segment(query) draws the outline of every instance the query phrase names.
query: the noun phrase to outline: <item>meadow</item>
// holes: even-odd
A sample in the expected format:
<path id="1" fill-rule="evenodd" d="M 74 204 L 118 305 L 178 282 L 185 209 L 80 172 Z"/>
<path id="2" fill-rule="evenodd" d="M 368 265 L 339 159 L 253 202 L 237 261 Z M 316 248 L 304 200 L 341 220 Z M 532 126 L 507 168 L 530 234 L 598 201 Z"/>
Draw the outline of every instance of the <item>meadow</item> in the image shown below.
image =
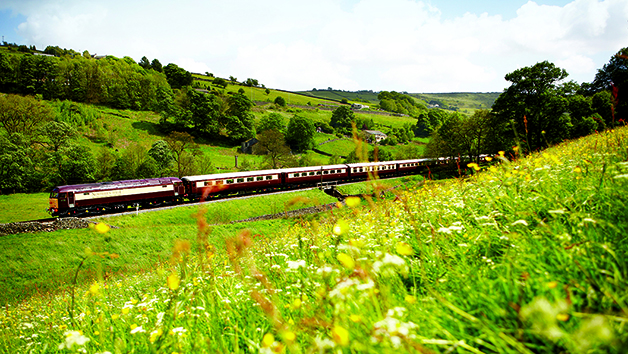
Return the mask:
<path id="1" fill-rule="evenodd" d="M 428 181 L 396 193 L 392 199 L 348 199 L 345 207 L 314 217 L 290 220 L 266 227 L 264 222 L 217 227 L 208 225 L 222 216 L 216 211 L 200 208 L 179 227 L 166 218 L 156 223 L 152 217 L 106 221 L 123 227 L 111 230 L 104 222 L 91 229 L 64 234 L 63 243 L 73 246 L 59 256 L 80 275 L 89 262 L 96 280 L 74 286 L 70 279 L 65 291 L 37 294 L 16 303 L 7 303 L 0 313 L 0 347 L 3 352 L 178 353 L 314 353 L 383 353 L 469 353 L 624 353 L 628 347 L 627 260 L 628 208 L 628 129 L 623 128 L 592 135 L 527 156 L 496 154 L 488 166 L 464 165 L 464 175 L 449 181 Z M 99 273 L 110 263 L 128 257 L 127 252 L 157 252 L 149 247 L 158 242 L 163 260 L 140 272 Z M 29 265 L 28 260 L 15 260 L 15 271 L 3 283 Z M 155 232 L 159 236 L 134 245 L 134 237 Z M 36 247 L 25 238 L 21 244 L 24 251 Z M 379 190 L 378 180 L 366 188 Z"/>

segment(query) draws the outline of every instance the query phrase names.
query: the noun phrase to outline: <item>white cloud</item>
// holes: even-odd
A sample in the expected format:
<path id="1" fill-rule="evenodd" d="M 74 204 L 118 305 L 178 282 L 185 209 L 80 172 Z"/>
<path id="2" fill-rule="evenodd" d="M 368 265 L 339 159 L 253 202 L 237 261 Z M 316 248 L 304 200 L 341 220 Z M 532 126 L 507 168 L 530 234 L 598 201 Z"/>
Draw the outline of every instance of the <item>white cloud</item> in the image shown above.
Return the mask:
<path id="1" fill-rule="evenodd" d="M 501 91 L 508 83 L 503 80 L 504 74 L 546 59 L 566 69 L 575 81 L 591 81 L 597 68 L 609 61 L 599 53 L 613 53 L 625 46 L 628 35 L 628 3 L 624 0 L 576 0 L 564 6 L 547 6 L 530 1 L 519 8 L 516 17 L 506 20 L 500 15 L 491 16 L 482 11 L 444 20 L 436 0 L 430 2 L 405 0 L 358 0 L 349 6 L 341 0 L 325 0 L 304 3 L 287 0 L 259 1 L 244 0 L 195 2 L 99 0 L 87 2 L 76 0 L 39 1 L 35 0 L 5 0 L 0 8 L 11 8 L 28 18 L 18 29 L 20 35 L 39 48 L 51 45 L 119 56 L 158 58 L 164 65 L 172 61 L 191 71 L 202 72 L 209 71 L 222 77 L 254 78 L 270 87 L 297 90 L 320 88 L 391 90 L 416 92 L 455 91 Z"/>

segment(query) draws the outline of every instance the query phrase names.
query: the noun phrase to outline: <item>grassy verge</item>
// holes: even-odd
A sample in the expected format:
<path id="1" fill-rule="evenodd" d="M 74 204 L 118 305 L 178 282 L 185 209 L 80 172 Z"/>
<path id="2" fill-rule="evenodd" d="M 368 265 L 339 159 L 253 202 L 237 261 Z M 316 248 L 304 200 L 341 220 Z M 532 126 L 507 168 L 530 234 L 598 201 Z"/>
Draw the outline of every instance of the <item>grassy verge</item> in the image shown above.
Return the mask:
<path id="1" fill-rule="evenodd" d="M 170 229 L 166 220 L 155 239 L 173 239 L 169 262 L 155 266 L 155 271 L 131 277 L 109 277 L 79 288 L 73 304 L 67 294 L 44 298 L 36 296 L 18 306 L 7 306 L 0 317 L 0 345 L 4 350 L 46 352 L 48 348 L 69 347 L 94 352 L 323 352 L 346 353 L 354 352 L 547 353 L 623 353 L 628 344 L 625 324 L 628 320 L 628 248 L 625 243 L 628 232 L 628 129 L 619 129 L 570 142 L 528 157 L 495 157 L 496 164 L 484 168 L 468 165 L 475 175 L 450 181 L 428 182 L 425 186 L 398 192 L 393 200 L 365 205 L 348 199 L 349 207 L 329 212 L 325 217 L 311 218 L 263 229 L 252 223 L 249 230 L 231 229 L 221 233 L 206 226 L 206 216 L 197 216 L 197 230 L 191 225 Z M 100 260 L 104 252 L 94 247 L 89 259 Z M 96 237 L 121 237 L 120 231 L 112 230 Z M 139 222 L 136 233 L 150 233 L 149 229 Z M 149 239 L 133 248 L 150 248 Z"/>
<path id="2" fill-rule="evenodd" d="M 0 195 L 0 223 L 6 223 L 40 219 L 50 217 L 46 210 L 48 207 L 48 197 L 49 193 L 20 194 L 4 195 Z"/>

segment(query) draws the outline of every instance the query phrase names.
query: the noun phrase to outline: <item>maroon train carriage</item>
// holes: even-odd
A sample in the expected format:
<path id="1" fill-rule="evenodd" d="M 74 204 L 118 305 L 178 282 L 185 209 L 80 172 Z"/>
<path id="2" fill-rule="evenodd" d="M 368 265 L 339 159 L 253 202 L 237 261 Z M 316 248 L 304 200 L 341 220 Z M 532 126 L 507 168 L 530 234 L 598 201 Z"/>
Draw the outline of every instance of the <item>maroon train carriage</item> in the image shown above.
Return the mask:
<path id="1" fill-rule="evenodd" d="M 395 161 L 397 165 L 397 169 L 400 175 L 405 174 L 414 173 L 423 168 L 425 168 L 420 166 L 425 166 L 430 165 L 434 161 L 431 159 L 411 159 L 407 160 L 401 160 Z"/>
<path id="2" fill-rule="evenodd" d="M 375 162 L 359 163 L 347 164 L 349 171 L 349 177 L 352 179 L 365 179 L 369 176 L 377 176 L 384 177 L 392 175 L 397 172 L 397 165 L 396 161 L 385 161 L 383 162 Z"/>
<path id="3" fill-rule="evenodd" d="M 247 171 L 243 172 L 227 173 L 182 177 L 182 180 L 186 187 L 187 197 L 193 200 L 200 200 L 202 197 L 206 199 L 214 196 L 227 195 L 241 191 L 258 190 L 262 191 L 281 187 L 282 183 L 281 174 L 282 170 L 275 169 L 273 170 Z"/>
<path id="4" fill-rule="evenodd" d="M 164 203 L 180 201 L 185 191 L 181 180 L 173 177 L 93 183 L 89 184 L 59 186 L 54 188 L 50 195 L 48 212 L 53 216 L 64 215 L 82 215 L 88 213 L 99 213 L 111 210 L 123 210 L 130 206 L 147 206 L 152 205 L 156 206 Z"/>
<path id="5" fill-rule="evenodd" d="M 306 167 L 290 168 L 278 170 L 282 172 L 284 178 L 283 183 L 290 187 L 294 187 L 310 185 L 315 185 L 322 182 L 347 180 L 349 176 L 347 165 L 336 165 L 312 166 Z"/>

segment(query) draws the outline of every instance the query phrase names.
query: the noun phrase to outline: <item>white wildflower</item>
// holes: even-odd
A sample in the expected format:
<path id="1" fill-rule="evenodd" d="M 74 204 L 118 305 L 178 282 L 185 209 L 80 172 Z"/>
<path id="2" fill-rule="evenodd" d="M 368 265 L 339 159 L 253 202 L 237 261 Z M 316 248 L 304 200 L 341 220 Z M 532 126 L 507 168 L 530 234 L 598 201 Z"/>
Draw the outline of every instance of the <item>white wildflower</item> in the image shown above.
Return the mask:
<path id="1" fill-rule="evenodd" d="M 64 333 L 65 337 L 65 341 L 59 344 L 59 350 L 67 349 L 72 350 L 74 346 L 84 346 L 91 339 L 85 336 L 79 331 L 67 331 Z"/>

